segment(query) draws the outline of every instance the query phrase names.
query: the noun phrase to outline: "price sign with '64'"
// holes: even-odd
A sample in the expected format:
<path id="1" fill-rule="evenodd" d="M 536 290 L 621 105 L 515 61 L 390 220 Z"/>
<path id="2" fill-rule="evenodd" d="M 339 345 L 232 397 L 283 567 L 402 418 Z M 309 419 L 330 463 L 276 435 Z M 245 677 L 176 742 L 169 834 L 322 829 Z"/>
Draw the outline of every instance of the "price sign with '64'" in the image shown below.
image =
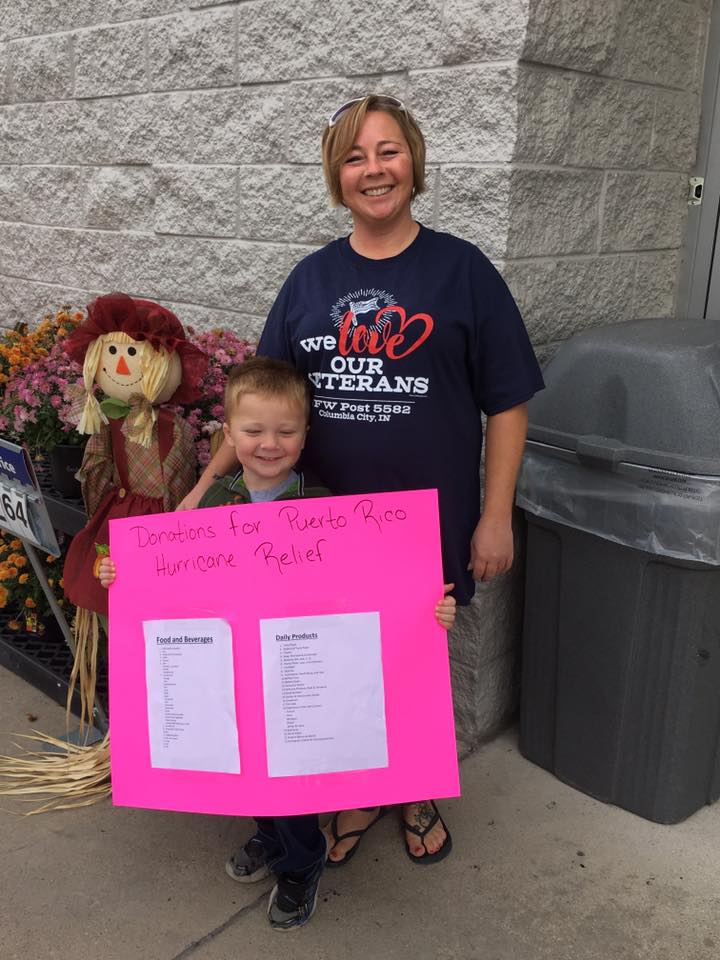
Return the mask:
<path id="1" fill-rule="evenodd" d="M 55 556 L 59 555 L 59 549 L 56 538 L 32 464 L 26 450 L 6 439 L 0 437 L 0 528 L 13 534 Z"/>
<path id="2" fill-rule="evenodd" d="M 24 493 L 6 487 L 0 481 L 0 526 L 4 529 L 16 534 L 25 539 L 33 539 L 33 533 L 28 518 L 28 509 L 27 498 Z"/>

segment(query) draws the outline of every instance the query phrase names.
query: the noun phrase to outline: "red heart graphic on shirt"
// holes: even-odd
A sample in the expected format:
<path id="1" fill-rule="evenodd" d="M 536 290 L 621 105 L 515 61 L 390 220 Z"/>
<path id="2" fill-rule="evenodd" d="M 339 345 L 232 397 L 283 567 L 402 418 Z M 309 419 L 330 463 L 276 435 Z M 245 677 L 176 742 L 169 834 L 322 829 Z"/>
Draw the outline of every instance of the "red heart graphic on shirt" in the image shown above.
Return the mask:
<path id="1" fill-rule="evenodd" d="M 396 305 L 384 307 L 376 316 L 376 323 L 386 312 L 399 314 L 400 322 L 397 330 L 389 333 L 385 340 L 387 358 L 395 360 L 401 359 L 409 355 L 421 346 L 429 338 L 434 326 L 434 321 L 429 314 L 417 313 L 408 318 L 403 307 Z M 404 350 L 400 349 L 406 344 L 407 332 L 413 324 L 422 324 L 422 328 L 418 327 L 419 335 Z"/>

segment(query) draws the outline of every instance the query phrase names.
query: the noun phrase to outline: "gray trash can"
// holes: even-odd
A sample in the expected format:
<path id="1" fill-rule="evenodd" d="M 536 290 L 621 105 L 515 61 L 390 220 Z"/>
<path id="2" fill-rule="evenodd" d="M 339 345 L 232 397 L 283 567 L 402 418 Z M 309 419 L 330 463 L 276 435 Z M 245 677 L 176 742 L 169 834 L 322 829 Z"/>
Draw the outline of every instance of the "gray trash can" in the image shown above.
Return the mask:
<path id="1" fill-rule="evenodd" d="M 547 389 L 531 402 L 528 441 L 516 498 L 528 517 L 528 535 L 523 647 L 520 748 L 526 757 L 582 791 L 659 823 L 676 823 L 720 796 L 720 328 L 711 322 L 640 321 L 592 330 L 568 340 L 545 370 Z"/>

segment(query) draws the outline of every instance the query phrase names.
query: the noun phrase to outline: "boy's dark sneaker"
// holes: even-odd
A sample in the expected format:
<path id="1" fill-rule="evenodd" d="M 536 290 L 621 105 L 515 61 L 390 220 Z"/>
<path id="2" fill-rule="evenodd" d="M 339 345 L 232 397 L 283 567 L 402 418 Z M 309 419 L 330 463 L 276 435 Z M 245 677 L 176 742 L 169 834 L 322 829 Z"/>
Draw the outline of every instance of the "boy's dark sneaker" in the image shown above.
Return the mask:
<path id="1" fill-rule="evenodd" d="M 284 931 L 292 930 L 301 927 L 310 920 L 316 908 L 320 876 L 323 870 L 317 869 L 309 879 L 297 880 L 288 875 L 280 875 L 277 883 L 270 895 L 268 906 L 268 920 L 273 929 Z"/>
<path id="2" fill-rule="evenodd" d="M 230 857 L 225 865 L 226 872 L 233 880 L 243 883 L 252 883 L 257 882 L 269 876 L 271 872 L 266 860 L 265 847 L 259 838 L 253 837 L 239 850 Z"/>

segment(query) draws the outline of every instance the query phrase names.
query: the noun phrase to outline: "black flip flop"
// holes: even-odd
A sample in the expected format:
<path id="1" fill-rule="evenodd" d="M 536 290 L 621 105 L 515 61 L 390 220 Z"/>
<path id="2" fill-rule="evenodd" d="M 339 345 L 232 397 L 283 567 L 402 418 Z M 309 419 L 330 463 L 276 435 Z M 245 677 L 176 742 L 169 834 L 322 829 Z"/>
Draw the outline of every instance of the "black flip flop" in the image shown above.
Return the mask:
<path id="1" fill-rule="evenodd" d="M 429 800 L 435 814 L 427 827 L 423 829 L 409 824 L 402 818 L 403 828 L 419 837 L 426 852 L 423 856 L 417 856 L 412 853 L 406 839 L 405 844 L 406 852 L 410 860 L 417 865 L 428 865 L 439 862 L 448 856 L 452 849 L 452 839 L 450 833 L 433 800 Z M 424 838 L 438 822 L 442 824 L 446 837 L 441 847 L 432 854 L 428 852 Z"/>
<path id="2" fill-rule="evenodd" d="M 328 856 L 326 863 L 326 867 L 331 868 L 335 868 L 343 866 L 349 862 L 355 854 L 360 845 L 362 837 L 386 814 L 386 807 L 380 807 L 377 816 L 363 829 L 347 832 L 341 835 L 337 834 L 337 826 L 339 813 L 335 813 L 330 823 L 330 828 L 333 838 L 333 847 L 339 842 L 345 839 L 356 837 L 358 838 L 357 842 L 351 847 L 342 859 L 338 860 L 333 860 Z"/>

